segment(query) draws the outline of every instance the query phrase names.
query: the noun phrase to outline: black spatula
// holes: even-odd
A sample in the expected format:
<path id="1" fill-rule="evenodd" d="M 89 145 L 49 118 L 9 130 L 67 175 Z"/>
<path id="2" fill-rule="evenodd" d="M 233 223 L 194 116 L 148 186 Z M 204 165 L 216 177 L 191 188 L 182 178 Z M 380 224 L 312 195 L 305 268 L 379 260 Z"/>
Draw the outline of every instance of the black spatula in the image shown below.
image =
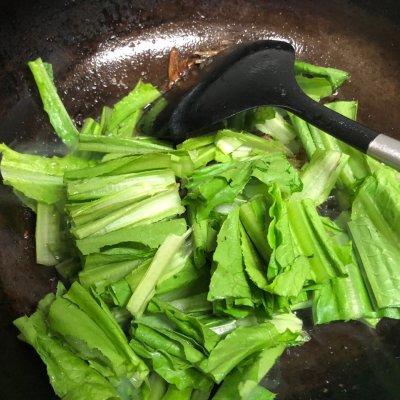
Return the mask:
<path id="1" fill-rule="evenodd" d="M 225 119 L 239 112 L 259 106 L 276 106 L 290 111 L 315 126 L 348 144 L 400 170 L 400 141 L 370 129 L 333 111 L 308 97 L 297 84 L 294 71 L 295 50 L 289 43 L 280 41 L 262 40 L 238 46 L 232 50 L 219 56 L 199 75 L 186 83 L 186 87 L 178 86 L 165 93 L 162 101 L 167 101 L 167 105 L 155 120 L 150 129 L 152 136 L 158 136 L 176 143 L 214 129 Z"/>

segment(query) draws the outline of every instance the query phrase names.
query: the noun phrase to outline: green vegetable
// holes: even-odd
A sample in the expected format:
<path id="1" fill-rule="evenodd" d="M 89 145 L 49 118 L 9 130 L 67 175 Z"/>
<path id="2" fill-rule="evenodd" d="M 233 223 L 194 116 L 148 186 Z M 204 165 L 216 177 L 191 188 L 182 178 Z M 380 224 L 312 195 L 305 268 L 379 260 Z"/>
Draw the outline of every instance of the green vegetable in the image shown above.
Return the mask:
<path id="1" fill-rule="evenodd" d="M 218 132 L 215 139 L 215 143 L 218 149 L 222 151 L 225 154 L 232 154 L 244 147 L 248 150 L 248 155 L 253 155 L 267 153 L 285 153 L 290 154 L 290 151 L 280 144 L 280 142 L 271 140 L 267 140 L 251 134 L 243 132 L 237 132 L 225 129 Z"/>
<path id="2" fill-rule="evenodd" d="M 114 105 L 112 111 L 105 111 L 110 114 L 102 119 L 107 119 L 107 123 L 104 122 L 104 130 L 106 135 L 121 136 L 128 137 L 133 135 L 136 124 L 142 112 L 142 108 L 153 101 L 160 96 L 160 92 L 153 85 L 139 81 L 133 90 L 126 96 Z"/>
<path id="3" fill-rule="evenodd" d="M 184 219 L 176 219 L 157 222 L 156 224 L 142 224 L 131 227 L 122 228 L 111 232 L 82 239 L 76 241 L 76 245 L 83 254 L 88 254 L 97 252 L 106 246 L 111 246 L 123 242 L 125 243 L 130 242 L 142 244 L 154 249 L 158 247 L 168 235 L 173 233 L 181 235 L 186 231 L 187 227 Z"/>
<path id="4" fill-rule="evenodd" d="M 97 236 L 104 235 L 110 232 L 130 226 L 146 223 L 151 223 L 159 221 L 165 218 L 172 217 L 183 213 L 184 209 L 181 205 L 180 199 L 176 189 L 171 189 L 158 194 L 113 212 L 97 220 L 91 221 L 76 226 L 70 230 L 77 238 L 82 239 L 91 236 Z"/>
<path id="5" fill-rule="evenodd" d="M 324 151 L 318 150 L 314 152 L 309 164 L 304 167 L 301 174 L 301 179 L 303 183 L 303 187 L 302 191 L 294 194 L 291 198 L 296 200 L 305 199 L 312 199 L 318 205 L 326 201 L 334 186 L 340 174 L 346 165 L 349 158 L 347 155 L 337 151 Z"/>
<path id="6" fill-rule="evenodd" d="M 400 307 L 400 275 L 397 270 L 396 264 L 400 254 L 400 250 L 398 245 L 400 236 L 400 201 L 400 194 L 399 177 L 396 172 L 387 167 L 381 169 L 373 176 L 368 177 L 360 189 L 354 201 L 349 227 L 356 249 L 361 261 L 361 267 L 366 280 L 372 302 L 379 308 Z"/>
<path id="7" fill-rule="evenodd" d="M 167 392 L 162 399 L 163 400 L 190 400 L 191 398 L 192 389 L 190 388 L 185 389 L 181 390 L 177 389 L 174 385 L 170 385 L 167 391 Z"/>
<path id="8" fill-rule="evenodd" d="M 266 389 L 258 385 L 286 348 L 283 344 L 278 346 L 265 349 L 255 356 L 239 364 L 226 378 L 212 400 L 258 399 L 263 400 L 273 399 L 275 396 Z"/>
<path id="9" fill-rule="evenodd" d="M 279 111 L 272 108 L 262 107 L 264 108 L 260 108 L 256 111 L 254 127 L 261 132 L 270 136 L 277 140 L 285 145 L 287 145 L 294 140 L 296 136 L 295 132 L 293 128 L 284 118 Z"/>
<path id="10" fill-rule="evenodd" d="M 11 149 L 4 144 L 0 144 L 0 150 L 2 157 L 0 168 L 4 183 L 11 186 L 30 199 L 43 203 L 52 204 L 64 201 L 65 196 L 63 180 L 63 176 L 65 172 L 86 167 L 94 163 L 71 155 L 63 157 L 44 157 L 35 155 L 19 153 Z"/>
<path id="11" fill-rule="evenodd" d="M 226 375 L 234 369 L 236 365 L 250 356 L 264 349 L 268 348 L 275 347 L 281 344 L 294 344 L 303 340 L 301 336 L 301 321 L 299 322 L 296 317 L 288 315 L 286 319 L 282 318 L 277 324 L 273 319 L 271 322 L 265 322 L 258 325 L 238 328 L 228 335 L 221 341 L 217 345 L 211 352 L 209 357 L 200 364 L 202 370 L 211 375 L 218 384 L 226 377 Z"/>
<path id="12" fill-rule="evenodd" d="M 37 203 L 37 213 L 35 237 L 36 243 L 36 262 L 43 265 L 50 266 L 56 265 L 58 262 L 55 256 L 51 250 L 52 246 L 55 247 L 59 246 L 60 240 L 60 214 L 53 205 L 49 205 L 44 203 Z"/>
<path id="13" fill-rule="evenodd" d="M 317 213 L 314 202 L 310 199 L 298 201 L 294 198 L 284 201 L 276 188 L 272 188 L 270 192 L 275 201 L 270 210 L 270 214 L 273 219 L 269 227 L 268 240 L 273 252 L 269 263 L 267 276 L 270 283 L 266 289 L 271 292 L 282 296 L 297 296 L 308 279 L 320 283 L 337 276 L 345 275 L 344 267 L 347 263 L 347 258 L 330 236 L 324 225 L 324 221 Z"/>
<path id="14" fill-rule="evenodd" d="M 186 238 L 191 233 L 189 231 L 182 236 L 170 235 L 165 239 L 160 247 L 157 251 L 149 267 L 133 293 L 127 305 L 127 309 L 135 316 L 140 316 L 144 310 L 154 293 L 155 287 L 161 278 L 172 259 L 175 253 L 183 244 Z"/>
<path id="15" fill-rule="evenodd" d="M 154 312 L 162 313 L 176 326 L 176 330 L 190 337 L 205 348 L 207 351 L 211 351 L 215 346 L 219 340 L 219 337 L 198 318 L 196 316 L 192 316 L 183 312 L 169 304 L 156 299 L 153 299 L 149 306 L 149 311 Z"/>
<path id="16" fill-rule="evenodd" d="M 333 91 L 337 90 L 345 81 L 349 79 L 349 75 L 347 72 L 337 69 L 328 67 L 324 67 L 318 66 L 301 61 L 295 61 L 295 71 L 296 75 L 310 75 L 316 77 L 320 77 L 324 78 L 328 80 L 332 86 Z"/>
<path id="17" fill-rule="evenodd" d="M 245 275 L 240 244 L 240 235 L 239 208 L 234 208 L 230 213 L 222 226 L 218 235 L 217 244 L 213 259 L 216 264 L 216 268 L 211 277 L 210 286 L 208 297 L 208 301 L 223 300 L 238 300 L 247 299 L 251 302 L 252 294 Z"/>
<path id="18" fill-rule="evenodd" d="M 306 94 L 316 100 L 320 100 L 322 98 L 330 96 L 333 92 L 333 88 L 329 81 L 322 77 L 314 77 L 310 78 L 302 75 L 297 75 L 296 78 L 297 83 Z"/>
<path id="19" fill-rule="evenodd" d="M 167 386 L 165 381 L 156 373 L 151 373 L 148 380 L 148 385 L 145 385 L 142 390 L 142 396 L 144 400 L 158 400 L 162 399 L 167 390 Z"/>
<path id="20" fill-rule="evenodd" d="M 57 93 L 57 90 L 54 84 L 52 70 L 50 65 L 45 63 L 39 58 L 28 63 L 36 83 L 43 103 L 44 109 L 48 115 L 51 123 L 56 133 L 60 138 L 69 148 L 74 149 L 77 144 L 78 138 L 78 131 Z"/>
<path id="21" fill-rule="evenodd" d="M 166 145 L 152 142 L 144 139 L 123 137 L 106 136 L 81 135 L 79 137 L 79 142 L 77 145 L 77 150 L 102 153 L 115 153 L 136 155 L 143 154 L 163 152 L 167 152 L 171 150 L 171 147 Z"/>
<path id="22" fill-rule="evenodd" d="M 17 152 L 0 143 L 2 178 L 26 207 L 36 213 L 36 257 L 39 264 L 53 266 L 70 286 L 68 291 L 59 283 L 56 293 L 45 296 L 31 316 L 23 316 L 14 322 L 25 341 L 34 347 L 46 366 L 54 392 L 64 400 L 225 400 L 271 400 L 275 395 L 259 384 L 286 348 L 304 343 L 308 337 L 294 311 L 312 312 L 314 325 L 335 321 L 359 320 L 374 328 L 383 317 L 400 319 L 400 276 L 397 266 L 400 255 L 400 175 L 288 112 L 274 107 L 260 107 L 240 113 L 224 121 L 225 129 L 186 140 L 175 148 L 152 137 L 155 117 L 167 104 L 153 85 L 140 82 L 113 107 L 103 107 L 99 118 L 86 118 L 79 134 L 56 92 L 51 66 L 38 59 L 29 64 L 54 130 L 72 152 L 63 157 L 47 157 Z M 296 80 L 305 93 L 316 101 L 333 95 L 349 77 L 346 72 L 295 61 Z M 349 118 L 356 119 L 357 101 L 337 101 L 325 105 Z M 335 200 L 344 211 L 334 220 L 324 215 Z M 158 98 L 149 111 L 143 107 Z M 136 136 L 139 132 L 149 133 L 150 137 Z"/>
<path id="23" fill-rule="evenodd" d="M 64 294 L 60 289 L 57 295 L 50 294 L 42 300 L 37 311 L 30 317 L 23 316 L 14 322 L 22 333 L 25 340 L 36 348 L 47 366 L 51 382 L 57 394 L 66 398 L 89 399 L 93 397 L 103 399 L 114 399 L 125 393 L 134 393 L 147 374 L 147 366 L 138 358 L 130 347 L 124 334 L 105 305 L 94 298 L 75 281 L 68 293 Z"/>

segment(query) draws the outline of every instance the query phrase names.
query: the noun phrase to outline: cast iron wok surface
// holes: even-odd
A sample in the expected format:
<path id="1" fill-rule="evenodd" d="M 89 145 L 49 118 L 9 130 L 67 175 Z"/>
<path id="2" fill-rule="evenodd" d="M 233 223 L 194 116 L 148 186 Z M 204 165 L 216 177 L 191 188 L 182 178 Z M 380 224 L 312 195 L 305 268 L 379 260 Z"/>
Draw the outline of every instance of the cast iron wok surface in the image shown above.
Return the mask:
<path id="1" fill-rule="evenodd" d="M 341 98 L 357 98 L 360 104 L 359 120 L 374 129 L 399 138 L 400 80 L 400 8 L 397 1 L 333 1 L 289 0 L 250 1 L 234 0 L 204 1 L 54 0 L 0 1 L 0 139 L 18 150 L 51 154 L 61 152 L 62 148 L 53 136 L 26 65 L 27 61 L 39 56 L 53 64 L 58 88 L 68 110 L 79 124 L 85 116 L 96 116 L 103 104 L 111 104 L 130 89 L 139 78 L 162 85 L 166 83 L 168 53 L 174 45 L 184 54 L 218 48 L 241 41 L 272 38 L 290 40 L 302 58 L 317 63 L 345 69 L 351 73 L 352 79 L 341 91 Z M 264 381 L 266 386 L 278 393 L 278 398 L 284 400 L 353 399 L 400 400 L 400 323 L 384 319 L 374 331 L 359 323 L 338 323 L 317 327 L 310 331 L 312 340 L 302 347 L 289 349 Z M 34 264 L 34 215 L 20 206 L 8 188 L 0 186 L 0 399 L 55 399 L 40 359 L 30 348 L 16 339 L 16 331 L 11 324 L 12 319 L 21 314 L 31 312 L 39 298 L 55 288 L 56 276 L 52 271 Z"/>

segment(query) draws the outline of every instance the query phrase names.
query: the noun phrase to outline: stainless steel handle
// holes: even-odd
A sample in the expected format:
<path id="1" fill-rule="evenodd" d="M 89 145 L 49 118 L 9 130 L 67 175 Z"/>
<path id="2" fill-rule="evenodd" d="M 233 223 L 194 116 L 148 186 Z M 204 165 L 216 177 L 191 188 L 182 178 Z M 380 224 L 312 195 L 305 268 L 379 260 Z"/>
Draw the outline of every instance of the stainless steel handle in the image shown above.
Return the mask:
<path id="1" fill-rule="evenodd" d="M 387 164 L 400 171 L 400 141 L 383 134 L 379 134 L 369 145 L 367 150 L 367 154 L 386 164 Z"/>

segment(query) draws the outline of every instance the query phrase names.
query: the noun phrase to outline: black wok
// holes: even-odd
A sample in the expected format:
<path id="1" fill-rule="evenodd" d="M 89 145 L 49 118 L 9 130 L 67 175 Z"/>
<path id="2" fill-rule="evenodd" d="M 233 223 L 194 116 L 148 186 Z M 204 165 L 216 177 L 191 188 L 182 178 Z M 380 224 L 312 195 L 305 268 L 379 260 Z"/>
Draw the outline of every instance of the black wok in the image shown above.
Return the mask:
<path id="1" fill-rule="evenodd" d="M 263 38 L 279 38 L 291 40 L 301 57 L 312 62 L 344 69 L 351 73 L 353 79 L 341 91 L 341 98 L 358 98 L 360 107 L 359 120 L 370 127 L 400 139 L 400 78 L 400 6 L 398 1 L 290 0 L 249 1 L 231 0 L 178 1 L 80 0 L 16 0 L 0 2 L 0 140 L 21 151 L 58 152 L 60 148 L 53 136 L 26 65 L 27 61 L 39 56 L 53 64 L 57 85 L 68 110 L 78 123 L 86 116 L 96 116 L 103 104 L 110 104 L 128 91 L 139 78 L 165 86 L 167 75 L 167 56 L 173 45 L 188 55 L 194 51 L 218 49 L 227 44 Z M 304 346 L 287 351 L 265 380 L 265 384 L 283 400 L 351 399 L 400 400 L 400 323 L 384 319 L 374 331 L 359 323 L 336 323 L 311 329 L 312 340 Z M 34 265 L 34 215 L 21 207 L 7 187 L 0 186 L 0 399 L 54 399 L 44 368 L 32 349 L 16 339 L 16 331 L 10 323 L 19 314 L 31 312 L 39 298 L 55 288 L 56 276 L 51 269 Z"/>

